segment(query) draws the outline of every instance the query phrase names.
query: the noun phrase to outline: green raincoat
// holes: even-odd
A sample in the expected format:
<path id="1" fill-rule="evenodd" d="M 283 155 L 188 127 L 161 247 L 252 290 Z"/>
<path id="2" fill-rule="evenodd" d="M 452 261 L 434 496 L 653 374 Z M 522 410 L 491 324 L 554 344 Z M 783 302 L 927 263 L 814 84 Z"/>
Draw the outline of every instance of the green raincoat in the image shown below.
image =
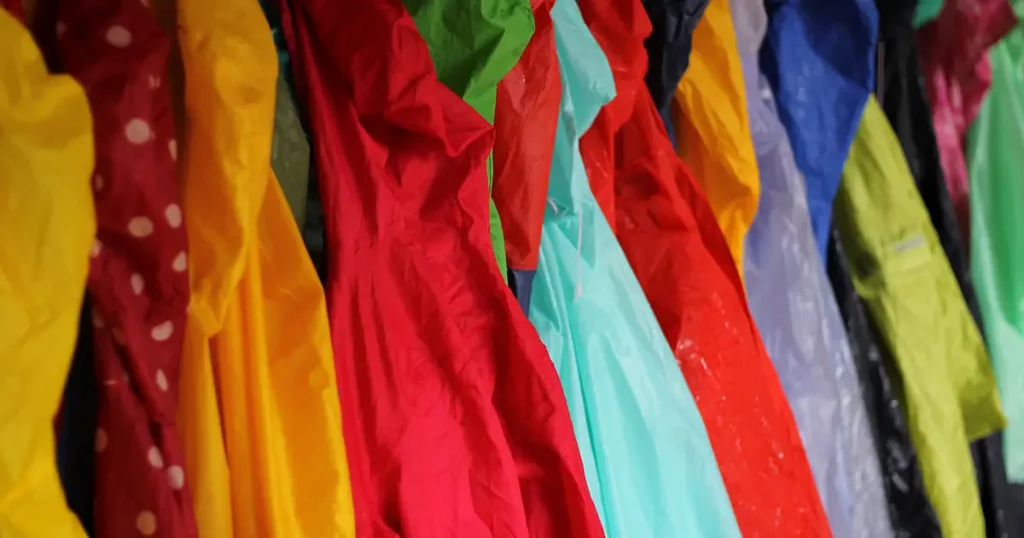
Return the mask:
<path id="1" fill-rule="evenodd" d="M 1021 210 L 1024 199 L 1024 186 L 1020 174 L 1020 156 L 1024 154 L 1024 25 L 1019 27 L 991 50 L 992 85 L 969 135 L 968 158 L 971 197 L 971 268 L 980 306 L 987 341 L 1009 424 L 1003 436 L 1007 476 L 1013 482 L 1024 482 L 1024 233 L 1024 214 Z M 1023 14 L 1022 6 L 1015 6 L 1019 16 Z"/>
<path id="2" fill-rule="evenodd" d="M 845 167 L 834 211 L 838 229 L 850 255 L 854 281 L 858 294 L 863 298 L 895 362 L 912 438 L 918 451 L 928 495 L 938 515 L 944 536 L 955 538 L 983 538 L 986 532 L 968 443 L 999 430 L 1005 425 L 994 376 L 979 332 L 972 319 L 913 180 L 897 138 L 876 99 L 870 97 Z"/>
<path id="3" fill-rule="evenodd" d="M 530 0 L 403 0 L 428 46 L 440 81 L 461 97 L 490 123 L 494 123 L 497 89 L 497 85 L 518 61 L 533 34 L 534 22 Z M 508 277 L 504 241 L 500 220 L 492 198 L 490 202 L 490 228 L 493 247 L 502 275 Z M 487 165 L 489 185 L 493 180 L 493 160 L 489 154 Z"/>

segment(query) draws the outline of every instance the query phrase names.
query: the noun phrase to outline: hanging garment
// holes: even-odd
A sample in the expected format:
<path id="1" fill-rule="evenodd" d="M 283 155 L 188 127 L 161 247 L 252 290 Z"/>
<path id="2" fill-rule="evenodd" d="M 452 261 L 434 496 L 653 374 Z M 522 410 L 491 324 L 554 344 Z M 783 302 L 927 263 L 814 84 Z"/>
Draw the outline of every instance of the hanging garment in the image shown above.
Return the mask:
<path id="1" fill-rule="evenodd" d="M 898 391 L 892 372 L 897 372 L 888 349 L 882 345 L 876 329 L 869 320 L 866 306 L 857 294 L 845 248 L 833 221 L 827 253 L 829 276 L 844 323 L 861 386 L 861 391 L 871 422 L 880 462 L 883 467 L 885 491 L 888 502 L 890 520 L 895 538 L 941 538 L 942 534 L 937 517 L 927 496 L 916 450 L 911 442 L 903 406 L 899 400 Z"/>
<path id="2" fill-rule="evenodd" d="M 95 533 L 104 537 L 162 536 L 167 537 L 196 536 L 191 494 L 184 481 L 181 448 L 175 418 L 183 337 L 189 297 L 187 253 L 188 245 L 177 188 L 177 146 L 169 85 L 165 79 L 171 43 L 147 5 L 96 0 L 89 2 L 61 2 L 58 11 L 58 43 L 64 68 L 86 89 L 95 122 L 96 167 L 93 179 L 98 229 L 92 252 L 88 286 L 92 303 L 96 376 L 100 386 L 96 436 Z"/>
<path id="3" fill-rule="evenodd" d="M 986 54 L 987 50 L 1011 30 L 1017 21 L 1007 0 L 949 0 L 938 19 L 920 30 L 917 35 L 931 108 L 931 114 L 938 142 L 943 174 L 955 209 L 961 238 L 969 239 L 969 186 L 962 142 L 977 113 L 990 82 L 991 73 Z"/>
<path id="4" fill-rule="evenodd" d="M 561 87 L 554 33 L 550 13 L 554 0 L 534 0 L 532 7 L 535 24 L 535 31 L 518 62 L 497 86 L 494 125 L 495 129 L 493 198 L 502 223 L 509 271 L 509 284 L 524 310 L 528 314 L 533 280 L 539 257 L 542 226 L 561 97 Z"/>
<path id="5" fill-rule="evenodd" d="M 187 482 L 193 487 L 200 536 L 320 537 L 347 538 L 354 536 L 353 513 L 324 297 L 282 192 L 270 168 L 276 72 L 275 53 L 266 20 L 256 3 L 236 0 L 208 4 L 198 0 L 178 0 L 177 19 L 186 80 L 186 126 L 183 187 L 185 221 L 189 228 L 192 299 L 186 333 L 179 416 L 185 444 Z"/>
<path id="6" fill-rule="evenodd" d="M 495 112 L 497 85 L 518 61 L 533 32 L 534 24 L 529 0 L 403 0 L 430 50 L 439 80 L 473 107 L 488 123 L 493 124 Z M 503 278 L 507 277 L 507 260 L 501 221 L 492 197 L 490 204 L 490 230 L 492 246 Z M 493 156 L 488 154 L 487 171 L 489 189 L 493 178 Z"/>
<path id="7" fill-rule="evenodd" d="M 592 157 L 600 162 L 586 165 L 588 174 L 610 164 L 615 166 L 613 209 L 617 218 L 617 236 L 670 344 L 701 412 L 741 532 L 747 536 L 830 536 L 828 524 L 788 405 L 744 303 L 740 279 L 726 243 L 706 201 L 672 147 L 649 92 L 633 91 L 625 102 L 621 93 L 598 116 L 619 112 L 618 106 L 630 105 L 632 110 L 614 134 L 611 161 L 602 153 L 583 154 L 584 161 Z M 639 1 L 629 4 L 607 0 L 580 0 L 581 13 L 610 62 L 618 90 L 636 88 L 645 74 L 630 68 L 631 51 L 643 52 L 641 45 L 647 34 Z"/>
<path id="8" fill-rule="evenodd" d="M 781 121 L 786 128 L 799 171 L 804 175 L 811 217 L 819 253 L 824 258 L 827 245 L 833 201 L 866 100 L 873 87 L 877 14 L 871 0 L 838 0 L 834 2 L 808 2 L 797 0 L 766 0 L 769 28 L 760 55 L 762 71 L 769 81 L 776 96 Z"/>
<path id="9" fill-rule="evenodd" d="M 1015 482 L 1024 482 L 1024 363 L 1021 359 L 1024 348 L 1024 250 L 1024 238 L 1018 233 L 1024 221 L 1020 203 L 1024 198 L 1024 187 L 1019 180 L 1017 163 L 1024 148 L 1024 76 L 1021 69 L 1024 58 L 1024 24 L 991 49 L 992 71 L 992 87 L 979 112 L 978 119 L 970 132 L 968 150 L 971 186 L 971 272 L 976 284 L 985 334 L 1008 421 L 1003 437 L 1006 474 Z"/>
<path id="10" fill-rule="evenodd" d="M 4 538 L 85 537 L 81 525 L 66 505 L 57 472 L 53 422 L 74 351 L 80 306 L 85 291 L 90 249 L 96 228 L 91 183 L 94 160 L 92 121 L 85 93 L 70 77 L 49 75 L 41 54 L 26 28 L 9 12 L 0 7 L 0 31 L 6 45 L 0 48 L 0 155 L 0 228 L 3 234 L 0 247 L 0 331 L 0 439 L 4 440 L 0 449 L 0 533 Z"/>
<path id="11" fill-rule="evenodd" d="M 300 229 L 305 226 L 305 220 L 310 167 L 310 148 L 299 118 L 298 111 L 285 77 L 281 74 L 277 77 L 276 89 L 274 127 L 271 152 L 271 163 L 272 169 L 280 184 L 294 218 Z"/>
<path id="12" fill-rule="evenodd" d="M 578 147 L 579 136 L 593 120 L 601 106 L 614 96 L 614 81 L 606 59 L 584 23 L 574 0 L 559 0 L 552 9 L 563 81 L 561 116 L 557 137 L 530 318 L 547 346 L 567 397 L 591 490 L 609 538 L 640 536 L 728 538 L 740 536 L 701 418 L 657 322 L 611 230 L 591 194 Z"/>
<path id="13" fill-rule="evenodd" d="M 911 177 L 898 141 L 874 97 L 868 101 L 836 201 L 836 218 L 842 239 L 848 248 L 857 292 L 865 301 L 897 365 L 912 438 L 919 452 L 926 486 L 942 526 L 944 536 L 981 537 L 985 531 L 967 443 L 1001 429 L 1006 422 L 1000 410 L 999 397 L 981 338 L 970 316 Z"/>
<path id="14" fill-rule="evenodd" d="M 646 78 L 647 86 L 662 117 L 671 139 L 675 143 L 674 122 L 672 121 L 671 106 L 678 85 L 688 67 L 691 54 L 693 34 L 710 0 L 643 0 L 643 4 L 652 25 L 652 31 L 645 41 L 645 45 L 649 60 Z"/>
<path id="15" fill-rule="evenodd" d="M 943 9 L 944 0 L 920 0 L 913 12 L 913 16 L 912 23 L 915 28 L 919 28 L 929 23 L 938 18 Z"/>
<path id="16" fill-rule="evenodd" d="M 488 240 L 486 161 L 493 139 L 485 120 L 435 78 L 427 48 L 410 16 L 397 0 L 370 2 L 346 0 L 329 4 L 310 2 L 285 15 L 290 48 L 304 75 L 300 81 L 313 124 L 331 255 L 328 288 L 340 392 L 342 398 L 360 536 L 476 536 L 576 538 L 602 536 L 600 521 L 589 494 L 564 395 L 544 347 L 502 280 Z"/>
<path id="17" fill-rule="evenodd" d="M 758 162 L 751 138 L 742 68 L 728 0 L 712 0 L 695 32 L 691 65 L 679 83 L 675 96 L 678 107 L 674 116 L 677 151 L 690 168 L 705 193 L 742 276 L 744 239 L 757 211 L 759 196 Z"/>
<path id="18" fill-rule="evenodd" d="M 751 126 L 762 186 L 758 213 L 749 232 L 744 265 L 748 302 L 794 413 L 834 536 L 873 538 L 892 535 L 879 460 L 842 320 L 822 262 L 817 255 L 803 181 L 776 111 L 774 97 L 766 80 L 760 74 L 757 55 L 768 22 L 760 0 L 731 0 L 737 40 L 743 61 Z"/>

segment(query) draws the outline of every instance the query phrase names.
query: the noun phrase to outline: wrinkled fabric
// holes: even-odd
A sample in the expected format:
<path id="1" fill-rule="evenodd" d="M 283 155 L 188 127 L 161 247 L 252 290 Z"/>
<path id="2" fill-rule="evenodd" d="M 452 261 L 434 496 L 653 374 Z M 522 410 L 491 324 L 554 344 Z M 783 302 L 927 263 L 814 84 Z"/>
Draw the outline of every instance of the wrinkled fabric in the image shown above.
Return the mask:
<path id="1" fill-rule="evenodd" d="M 290 15 L 289 46 L 303 73 L 300 96 L 310 109 L 330 247 L 328 291 L 335 356 L 352 476 L 359 536 L 599 537 L 602 525 L 589 494 L 564 395 L 544 347 L 502 280 L 488 238 L 487 156 L 493 143 L 491 129 L 479 114 L 436 79 L 427 47 L 410 16 L 397 0 L 370 2 L 346 0 L 329 4 L 305 0 Z"/>
<path id="2" fill-rule="evenodd" d="M 1017 21 L 1007 0 L 948 0 L 938 19 L 919 30 L 917 37 L 943 173 L 956 214 L 961 238 L 970 239 L 969 184 L 964 152 L 963 141 L 990 84 L 991 74 L 986 51 L 1012 29 Z"/>
<path id="3" fill-rule="evenodd" d="M 616 234 L 682 370 L 702 416 L 741 532 L 746 536 L 831 536 L 792 414 L 745 305 L 740 279 L 725 240 L 704 197 L 673 149 L 649 92 L 633 91 L 625 101 L 621 92 L 598 116 L 617 120 L 624 105 L 633 109 L 613 134 L 612 160 L 604 152 L 583 153 L 587 173 L 614 165 L 614 200 L 608 209 L 616 211 Z M 639 1 L 631 5 L 611 0 L 580 0 L 581 13 L 610 62 L 618 90 L 636 88 L 644 74 L 631 68 L 630 57 L 644 52 L 641 46 L 647 34 Z M 583 148 L 594 126 L 580 143 Z M 588 179 L 596 192 L 594 177 Z"/>
<path id="4" fill-rule="evenodd" d="M 148 7 L 140 3 L 93 2 L 61 2 L 58 9 L 58 43 L 64 68 L 86 89 L 95 122 L 96 168 L 92 178 L 98 227 L 92 250 L 88 287 L 92 303 L 96 376 L 100 386 L 96 435 L 95 532 L 104 537 L 162 536 L 167 537 L 196 536 L 190 488 L 184 483 L 181 448 L 175 420 L 180 362 L 186 313 L 189 301 L 188 244 L 177 188 L 177 143 L 169 87 L 165 78 L 171 42 Z"/>
<path id="5" fill-rule="evenodd" d="M 193 489 L 200 536 L 320 537 L 347 538 L 354 536 L 354 520 L 324 296 L 278 182 L 270 169 L 276 73 L 275 51 L 267 23 L 257 4 L 240 0 L 206 3 L 199 0 L 178 0 L 177 17 L 186 85 L 186 119 L 183 184 L 184 219 L 189 231 L 192 302 L 189 308 L 182 371 L 179 417 L 185 447 L 186 481 Z"/>
<path id="6" fill-rule="evenodd" d="M 518 61 L 533 33 L 534 26 L 530 0 L 403 0 L 430 50 L 438 79 L 466 101 L 489 123 L 494 124 L 497 86 Z M 490 204 L 490 229 L 492 245 L 499 268 L 504 279 L 507 269 L 507 261 L 502 224 L 492 197 Z M 493 155 L 489 155 L 487 167 L 489 189 L 493 182 Z"/>
<path id="7" fill-rule="evenodd" d="M 742 57 L 752 135 L 757 154 L 762 189 L 758 212 L 746 240 L 744 265 L 748 303 L 792 407 L 834 536 L 871 538 L 892 535 L 879 460 L 845 329 L 822 262 L 817 255 L 803 181 L 775 108 L 775 99 L 767 82 L 760 74 L 757 54 L 768 22 L 760 0 L 731 0 L 738 46 Z"/>
<path id="8" fill-rule="evenodd" d="M 692 62 L 679 84 L 675 96 L 679 111 L 673 119 L 678 134 L 677 151 L 690 168 L 705 193 L 742 276 L 744 239 L 757 211 L 760 194 L 758 161 L 751 138 L 742 66 L 728 0 L 711 0 L 704 16 L 694 32 Z"/>
<path id="9" fill-rule="evenodd" d="M 615 196 L 615 184 L 618 161 L 621 157 L 616 150 L 615 135 L 626 121 L 632 116 L 636 99 L 645 92 L 644 81 L 647 65 L 644 41 L 652 32 L 651 22 L 644 13 L 641 5 L 632 0 L 618 2 L 610 0 L 577 0 L 577 4 L 589 28 L 601 47 L 615 76 L 615 98 L 603 107 L 591 126 L 583 135 L 580 141 L 580 148 L 592 193 L 614 232 L 616 227 Z"/>
<path id="10" fill-rule="evenodd" d="M 673 100 L 678 85 L 689 64 L 692 47 L 693 34 L 710 0 L 643 0 L 643 4 L 652 25 L 652 31 L 645 41 L 645 45 L 648 57 L 648 68 L 646 78 L 646 84 L 669 133 L 671 139 L 675 142 L 674 124 L 671 113 Z"/>
<path id="11" fill-rule="evenodd" d="M 875 98 L 871 97 L 865 109 L 864 117 L 853 145 L 836 202 L 836 220 L 843 242 L 847 245 L 857 292 L 864 300 L 898 368 L 912 437 L 920 455 L 926 487 L 943 529 L 944 536 L 984 536 L 984 526 L 968 443 L 1000 429 L 1005 425 L 994 380 L 982 340 L 966 306 L 913 181 L 897 139 Z"/>
<path id="12" fill-rule="evenodd" d="M 1024 482 L 1024 361 L 1024 309 L 1024 239 L 1018 231 L 1024 228 L 1020 202 L 1024 199 L 1024 187 L 1019 180 L 1019 160 L 1024 151 L 1024 74 L 1021 69 L 1024 58 L 1024 26 L 1020 26 L 991 50 L 992 70 L 992 87 L 980 110 L 977 121 L 971 130 L 968 144 L 971 185 L 971 272 L 976 285 L 985 335 L 1008 422 L 1003 438 L 1006 474 L 1014 482 Z"/>
<path id="13" fill-rule="evenodd" d="M 881 343 L 877 330 L 870 321 L 865 304 L 857 294 L 845 248 L 833 221 L 827 256 L 829 277 L 844 323 L 861 386 L 861 393 L 871 422 L 880 462 L 883 469 L 884 483 L 893 535 L 897 538 L 941 538 L 942 534 L 937 517 L 927 495 L 916 449 L 911 441 L 903 406 L 899 399 L 901 391 L 896 377 L 890 372 L 896 372 L 889 349 Z"/>
<path id="14" fill-rule="evenodd" d="M 520 59 L 497 86 L 494 122 L 495 131 L 493 199 L 502 224 L 509 270 L 508 282 L 524 311 L 528 313 L 534 275 L 539 255 L 542 226 L 560 104 L 561 90 L 554 34 L 550 13 L 553 2 L 549 0 L 535 0 L 532 4 L 535 30 Z"/>
<path id="15" fill-rule="evenodd" d="M 559 375 L 568 401 L 591 492 L 609 537 L 655 536 L 662 537 L 740 537 L 739 531 L 701 418 L 657 322 L 611 230 L 591 194 L 578 146 L 579 134 L 587 129 L 602 105 L 614 96 L 614 80 L 603 53 L 584 23 L 574 0 L 559 0 L 552 10 L 563 82 L 562 113 L 555 144 L 555 152 L 530 318 L 548 349 Z"/>
<path id="16" fill-rule="evenodd" d="M 798 168 L 804 175 L 810 212 L 819 253 L 825 259 L 833 202 L 866 99 L 873 88 L 877 23 L 877 11 L 870 0 L 837 0 L 833 2 L 811 2 L 796 0 L 766 0 L 769 28 L 760 55 L 762 72 L 768 79 L 777 98 L 779 116 L 788 134 Z"/>
<path id="17" fill-rule="evenodd" d="M 96 226 L 91 185 L 94 156 L 92 117 L 84 91 L 71 77 L 49 75 L 42 56 L 27 29 L 7 11 L 0 8 L 0 32 L 6 44 L 0 48 L 0 155 L 0 234 L 0 320 L 0 390 L 4 396 L 0 400 L 0 499 L 0 534 L 5 538 L 86 537 L 77 518 L 67 507 L 57 472 L 53 421 L 72 359 Z"/>

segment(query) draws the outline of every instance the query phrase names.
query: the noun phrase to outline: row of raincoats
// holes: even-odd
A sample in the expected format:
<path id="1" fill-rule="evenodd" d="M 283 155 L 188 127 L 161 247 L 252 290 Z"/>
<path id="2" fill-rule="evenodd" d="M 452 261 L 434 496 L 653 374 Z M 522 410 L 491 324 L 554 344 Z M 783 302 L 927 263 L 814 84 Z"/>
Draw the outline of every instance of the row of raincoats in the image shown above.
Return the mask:
<path id="1" fill-rule="evenodd" d="M 1003 0 L 843 0 L 820 6 L 788 0 L 390 0 L 54 1 L 0 3 L 0 231 L 0 374 L 6 393 L 0 415 L 0 537 L 337 537 L 1012 537 L 1024 529 L 1024 381 L 1023 263 L 1015 230 L 1023 198 L 1012 171 L 1014 154 L 1024 151 L 1021 7 Z"/>

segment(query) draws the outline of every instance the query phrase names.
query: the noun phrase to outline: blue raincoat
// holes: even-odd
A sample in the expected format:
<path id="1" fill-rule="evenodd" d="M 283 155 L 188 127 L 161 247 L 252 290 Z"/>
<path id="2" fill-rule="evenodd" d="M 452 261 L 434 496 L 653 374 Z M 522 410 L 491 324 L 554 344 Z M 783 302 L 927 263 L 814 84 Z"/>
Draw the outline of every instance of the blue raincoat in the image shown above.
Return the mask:
<path id="1" fill-rule="evenodd" d="M 811 217 L 819 254 L 824 259 L 828 242 L 832 203 L 836 194 L 845 163 L 868 96 L 873 87 L 878 13 L 872 0 L 803 1 L 799 0 L 765 0 L 769 22 L 767 35 L 760 52 L 761 68 L 778 99 L 779 116 L 787 131 L 798 168 L 804 174 Z"/>
<path id="2" fill-rule="evenodd" d="M 766 80 L 760 75 L 757 51 L 764 35 L 766 21 L 762 0 L 732 0 L 733 18 L 746 81 L 750 122 L 761 178 L 761 196 L 757 215 L 746 239 L 744 267 L 749 305 L 793 410 L 835 538 L 873 538 L 893 535 L 888 515 L 882 473 L 844 326 L 822 261 L 817 255 L 803 177 L 797 168 L 789 142 L 777 115 L 774 97 Z"/>
<path id="3" fill-rule="evenodd" d="M 577 142 L 595 118 L 600 107 L 614 96 L 614 83 L 608 62 L 587 28 L 573 0 L 558 0 L 552 11 L 563 87 L 563 94 L 537 273 L 534 281 L 530 317 L 545 343 L 563 384 L 585 466 L 588 484 L 609 538 L 655 537 L 662 538 L 732 538 L 740 535 L 701 417 L 648 302 L 590 189 Z"/>

